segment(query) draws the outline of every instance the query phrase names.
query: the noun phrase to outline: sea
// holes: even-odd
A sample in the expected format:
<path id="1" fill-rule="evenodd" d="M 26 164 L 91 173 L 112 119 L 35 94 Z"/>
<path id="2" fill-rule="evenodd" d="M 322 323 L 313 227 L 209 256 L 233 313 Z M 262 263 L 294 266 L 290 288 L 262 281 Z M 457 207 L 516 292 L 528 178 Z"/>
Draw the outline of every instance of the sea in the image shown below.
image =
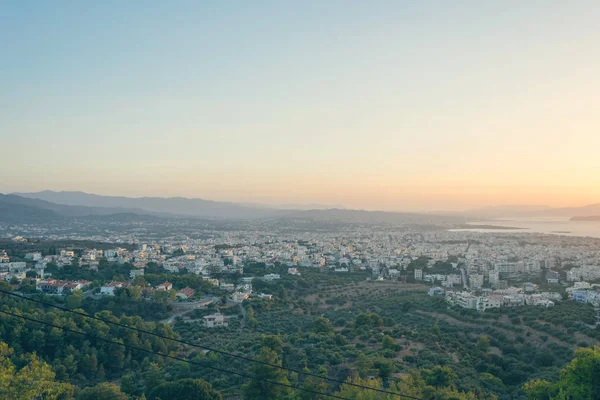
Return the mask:
<path id="1" fill-rule="evenodd" d="M 509 218 L 494 220 L 472 222 L 466 223 L 473 228 L 455 229 L 450 229 L 450 231 L 460 232 L 461 231 L 467 232 L 512 233 L 528 233 L 526 232 L 553 234 L 561 235 L 600 238 L 600 221 L 571 221 L 565 217 L 548 217 L 538 218 Z M 501 229 L 479 228 L 477 226 L 488 226 L 507 227 Z M 508 228 L 519 228 L 517 229 L 506 229 Z"/>

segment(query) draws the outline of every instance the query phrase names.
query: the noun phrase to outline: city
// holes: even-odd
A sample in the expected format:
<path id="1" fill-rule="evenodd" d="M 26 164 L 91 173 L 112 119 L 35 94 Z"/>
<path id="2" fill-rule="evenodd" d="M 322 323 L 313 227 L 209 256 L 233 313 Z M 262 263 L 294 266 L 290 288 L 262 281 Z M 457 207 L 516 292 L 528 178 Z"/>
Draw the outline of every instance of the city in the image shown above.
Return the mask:
<path id="1" fill-rule="evenodd" d="M 0 1 L 0 150 L 0 400 L 600 400 L 600 101 L 599 12 L 598 1 L 340 1 L 101 1 Z"/>

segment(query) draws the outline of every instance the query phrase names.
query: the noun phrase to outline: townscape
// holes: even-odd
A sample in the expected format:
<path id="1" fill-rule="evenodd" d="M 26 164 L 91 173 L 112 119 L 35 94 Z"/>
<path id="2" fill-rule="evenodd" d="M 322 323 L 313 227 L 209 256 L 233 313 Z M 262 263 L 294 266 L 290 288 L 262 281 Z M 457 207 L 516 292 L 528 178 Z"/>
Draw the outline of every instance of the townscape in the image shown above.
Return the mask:
<path id="1" fill-rule="evenodd" d="M 404 369 L 416 365 L 431 366 L 429 346 L 420 333 L 403 330 L 429 323 L 442 332 L 455 329 L 457 323 L 474 328 L 473 321 L 498 321 L 486 329 L 486 322 L 473 340 L 471 329 L 464 340 L 482 341 L 504 353 L 512 351 L 491 326 L 527 333 L 522 341 L 544 353 L 553 346 L 555 364 L 544 365 L 546 375 L 559 373 L 558 358 L 565 357 L 578 346 L 592 346 L 600 333 L 600 239 L 551 234 L 474 232 L 453 229 L 453 225 L 433 226 L 346 223 L 303 230 L 303 223 L 264 227 L 265 221 L 230 222 L 197 220 L 181 221 L 167 219 L 151 221 L 101 222 L 85 225 L 75 220 L 65 235 L 62 225 L 3 225 L 0 275 L 16 293 L 45 295 L 54 302 L 89 311 L 105 309 L 128 313 L 172 326 L 175 332 L 192 342 L 211 343 L 234 350 L 242 336 L 275 334 L 288 344 L 295 325 L 311 331 L 314 325 L 324 323 L 338 341 L 373 350 L 368 369 L 359 372 L 356 378 L 402 376 Z M 516 361 L 522 377 L 496 372 L 496 387 L 481 391 L 481 379 L 493 379 L 476 372 L 476 381 L 463 370 L 457 390 L 510 398 L 518 397 L 528 376 Z M 384 346 L 362 342 L 376 331 L 353 337 L 361 316 L 380 314 L 383 319 Z M 569 328 L 563 332 L 552 319 L 540 325 L 540 310 L 554 310 L 560 315 L 569 313 Z M 539 342 L 540 332 L 550 332 L 556 342 Z M 344 373 L 333 368 L 327 373 L 344 380 Z M 447 342 L 433 359 L 451 351 Z M 218 388 L 227 392 L 233 382 L 225 380 Z M 579 342 L 567 337 L 572 328 L 578 332 Z M 341 365 L 361 360 L 342 356 Z M 508 315 L 514 328 L 499 323 Z M 282 319 L 280 313 L 290 308 L 295 311 Z M 383 299 L 399 302 L 390 309 Z M 277 323 L 290 318 L 285 328 Z M 134 394 L 144 387 L 138 387 L 129 391 Z"/>
<path id="2" fill-rule="evenodd" d="M 36 1 L 0 1 L 0 149 L 0 400 L 600 400 L 600 156 L 599 70 L 600 8 L 597 1 L 188 1 Z"/>

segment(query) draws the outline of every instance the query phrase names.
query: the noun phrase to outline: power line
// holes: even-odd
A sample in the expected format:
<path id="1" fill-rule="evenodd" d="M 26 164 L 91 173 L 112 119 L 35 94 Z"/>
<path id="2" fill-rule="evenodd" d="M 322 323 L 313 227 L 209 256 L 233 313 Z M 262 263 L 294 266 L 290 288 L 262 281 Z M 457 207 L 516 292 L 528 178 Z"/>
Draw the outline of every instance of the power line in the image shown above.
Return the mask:
<path id="1" fill-rule="evenodd" d="M 179 343 L 185 345 L 202 349 L 251 362 L 268 366 L 279 369 L 284 370 L 333 382 L 360 388 L 377 392 L 415 400 L 421 400 L 420 398 L 413 396 L 396 393 L 381 389 L 375 388 L 327 377 L 320 376 L 320 375 L 291 368 L 287 368 L 279 365 L 270 363 L 212 348 L 205 346 L 187 342 L 179 339 L 173 338 L 142 329 L 116 322 L 108 320 L 81 312 L 39 300 L 0 289 L 0 293 L 7 294 L 19 298 L 82 316 L 135 331 Z"/>
<path id="2" fill-rule="evenodd" d="M 351 400 L 348 398 L 293 385 L 262 378 L 252 375 L 224 369 L 212 366 L 199 362 L 187 360 L 183 358 L 175 356 L 160 353 L 135 346 L 128 345 L 115 341 L 86 333 L 39 320 L 3 310 L 0 310 L 0 312 L 8 315 L 44 325 L 60 329 L 64 331 L 81 335 L 90 338 L 121 346 L 127 348 L 172 359 L 190 364 L 197 365 L 224 373 L 236 375 L 246 378 L 262 381 L 267 383 L 304 391 L 314 394 L 321 395 L 344 400 Z"/>

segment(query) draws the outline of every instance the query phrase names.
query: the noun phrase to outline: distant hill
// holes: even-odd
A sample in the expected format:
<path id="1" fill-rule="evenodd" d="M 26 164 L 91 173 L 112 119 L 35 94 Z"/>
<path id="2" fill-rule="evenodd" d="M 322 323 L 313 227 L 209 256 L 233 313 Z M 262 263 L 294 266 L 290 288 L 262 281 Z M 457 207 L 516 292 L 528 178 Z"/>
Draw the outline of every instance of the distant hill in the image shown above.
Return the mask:
<path id="1" fill-rule="evenodd" d="M 101 215 L 130 213 L 137 214 L 149 214 L 157 216 L 183 216 L 216 219 L 262 219 L 288 221 L 297 220 L 319 222 L 350 223 L 385 223 L 408 224 L 432 224 L 465 223 L 465 218 L 461 216 L 445 216 L 424 214 L 341 209 L 315 209 L 305 210 L 299 209 L 287 210 L 225 202 L 220 202 L 201 199 L 176 197 L 170 198 L 151 197 L 133 198 L 118 196 L 106 196 L 77 192 L 65 192 L 43 191 L 35 193 L 20 193 L 16 195 L 26 198 L 31 201 L 44 202 L 45 208 L 54 210 L 63 215 Z M 90 213 L 90 209 L 96 210 Z"/>
<path id="2" fill-rule="evenodd" d="M 56 221 L 66 218 L 89 218 L 94 217 L 98 218 L 127 219 L 138 219 L 157 218 L 147 215 L 143 215 L 144 211 L 138 212 L 119 208 L 99 207 L 73 206 L 58 204 L 42 200 L 23 197 L 11 194 L 8 195 L 0 194 L 0 221 L 7 223 L 38 223 Z"/>
<path id="3" fill-rule="evenodd" d="M 124 213 L 146 213 L 142 210 L 139 210 L 116 207 L 101 207 L 77 205 L 69 205 L 61 204 L 41 199 L 31 198 L 14 194 L 3 195 L 5 203 L 19 204 L 53 211 L 59 215 L 71 217 L 75 217 L 93 215 L 106 215 Z"/>
<path id="4" fill-rule="evenodd" d="M 595 215 L 591 216 L 575 216 L 570 218 L 571 221 L 583 221 L 596 222 L 600 222 L 600 215 Z"/>
<path id="5" fill-rule="evenodd" d="M 118 208 L 126 212 L 140 212 L 159 214 L 166 214 L 182 216 L 190 216 L 206 218 L 229 219 L 248 219 L 270 217 L 282 215 L 290 211 L 278 210 L 267 208 L 245 206 L 234 203 L 213 201 L 196 198 L 173 197 L 169 198 L 153 197 L 146 197 L 134 198 L 118 196 L 105 196 L 72 191 L 43 191 L 34 193 L 15 193 L 19 196 L 47 201 L 63 205 L 93 207 Z"/>
<path id="6" fill-rule="evenodd" d="M 13 198 L 6 195 L 0 194 L 0 222 L 12 224 L 22 224 L 48 222 L 60 218 L 58 214 L 51 210 L 20 203 Z"/>

